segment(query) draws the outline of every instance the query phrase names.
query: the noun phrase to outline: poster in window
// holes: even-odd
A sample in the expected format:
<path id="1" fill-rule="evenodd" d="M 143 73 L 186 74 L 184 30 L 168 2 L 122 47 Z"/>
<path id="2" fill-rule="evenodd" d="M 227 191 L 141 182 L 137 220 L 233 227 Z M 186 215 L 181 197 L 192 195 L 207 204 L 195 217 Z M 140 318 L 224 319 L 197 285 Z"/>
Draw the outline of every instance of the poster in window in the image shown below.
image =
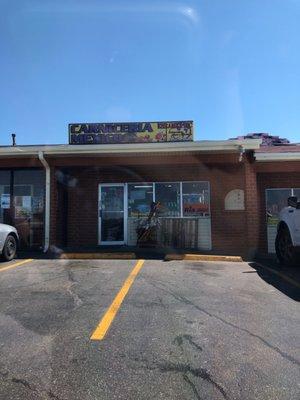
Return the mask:
<path id="1" fill-rule="evenodd" d="M 2 194 L 1 197 L 1 208 L 4 209 L 9 209 L 10 207 L 10 194 Z"/>
<path id="2" fill-rule="evenodd" d="M 184 215 L 187 216 L 192 215 L 190 216 L 202 215 L 209 212 L 209 208 L 208 204 L 206 204 L 198 202 L 193 202 L 191 203 L 185 203 L 183 209 Z"/>
<path id="3" fill-rule="evenodd" d="M 44 207 L 43 197 L 41 196 L 36 196 L 32 197 L 32 212 L 34 213 L 38 213 L 43 212 L 43 205 Z"/>
<path id="4" fill-rule="evenodd" d="M 15 218 L 25 218 L 30 216 L 31 214 L 31 196 L 15 196 Z"/>

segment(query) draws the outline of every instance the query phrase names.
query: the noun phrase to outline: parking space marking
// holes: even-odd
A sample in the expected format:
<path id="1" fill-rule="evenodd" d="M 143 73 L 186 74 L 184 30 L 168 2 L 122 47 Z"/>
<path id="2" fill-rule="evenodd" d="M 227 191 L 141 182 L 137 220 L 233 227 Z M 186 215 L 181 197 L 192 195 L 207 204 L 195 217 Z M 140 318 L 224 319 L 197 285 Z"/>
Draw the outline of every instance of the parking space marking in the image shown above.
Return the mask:
<path id="1" fill-rule="evenodd" d="M 6 267 L 0 268 L 0 272 L 10 269 L 17 267 L 29 262 L 33 261 L 33 259 L 25 259 L 25 260 L 17 262 L 13 264 Z"/>
<path id="2" fill-rule="evenodd" d="M 256 262 L 257 265 L 263 269 L 264 269 L 280 277 L 284 280 L 292 285 L 296 286 L 296 287 L 300 288 L 300 283 L 295 280 L 292 278 L 272 268 L 266 266 L 260 263 L 258 263 Z"/>
<path id="3" fill-rule="evenodd" d="M 141 269 L 143 265 L 145 260 L 138 260 L 135 266 L 127 278 L 122 287 L 118 293 L 110 306 L 106 312 L 96 328 L 89 339 L 93 340 L 100 340 L 104 339 L 105 335 L 113 321 L 122 303 L 134 281 L 136 277 Z"/>

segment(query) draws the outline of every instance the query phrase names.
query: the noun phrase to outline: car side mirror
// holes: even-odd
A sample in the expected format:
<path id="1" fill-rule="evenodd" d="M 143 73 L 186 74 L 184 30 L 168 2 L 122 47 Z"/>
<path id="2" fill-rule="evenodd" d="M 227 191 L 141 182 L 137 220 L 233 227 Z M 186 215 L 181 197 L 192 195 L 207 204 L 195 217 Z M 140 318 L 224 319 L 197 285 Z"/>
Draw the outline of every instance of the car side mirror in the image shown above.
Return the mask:
<path id="1" fill-rule="evenodd" d="M 295 208 L 297 207 L 297 203 L 298 199 L 296 196 L 291 196 L 289 197 L 288 198 L 288 206 L 294 207 Z"/>

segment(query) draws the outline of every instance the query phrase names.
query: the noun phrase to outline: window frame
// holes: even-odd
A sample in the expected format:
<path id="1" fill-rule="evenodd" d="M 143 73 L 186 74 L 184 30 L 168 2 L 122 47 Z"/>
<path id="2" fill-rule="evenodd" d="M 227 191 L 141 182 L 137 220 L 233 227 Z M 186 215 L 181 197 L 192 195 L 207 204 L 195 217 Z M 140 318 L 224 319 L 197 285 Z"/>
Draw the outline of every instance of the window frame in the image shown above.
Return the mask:
<path id="1" fill-rule="evenodd" d="M 209 212 L 208 210 L 208 215 L 196 216 L 184 216 L 183 213 L 183 191 L 181 190 L 181 199 L 182 203 L 181 212 L 181 217 L 184 218 L 204 218 L 211 217 L 211 209 L 210 200 L 211 198 L 210 193 L 211 195 L 210 186 L 210 182 L 208 181 L 182 181 L 181 184 L 181 188 L 182 190 L 183 183 L 207 183 L 208 196 L 209 202 L 208 201 L 208 206 Z"/>
<path id="2" fill-rule="evenodd" d="M 160 216 L 157 218 L 171 218 L 175 219 L 180 218 L 190 219 L 199 218 L 197 219 L 206 218 L 211 218 L 211 194 L 210 181 L 198 180 L 192 181 L 163 181 L 141 182 L 128 182 L 124 184 L 127 186 L 132 184 L 135 185 L 152 185 L 152 189 L 153 193 L 152 200 L 154 203 L 156 200 L 156 184 L 179 184 L 179 188 L 180 200 L 179 204 L 180 208 L 180 215 L 171 217 Z M 207 184 L 208 196 L 209 201 L 208 204 L 208 211 L 207 215 L 195 216 L 183 216 L 183 183 L 203 183 Z M 129 202 L 128 194 L 129 196 L 129 192 L 127 189 L 127 202 Z M 138 217 L 131 217 L 127 215 L 127 218 L 140 218 Z M 127 207 L 127 214 L 128 214 L 128 205 Z"/>
<path id="3" fill-rule="evenodd" d="M 129 213 L 129 185 L 133 185 L 148 186 L 152 185 L 152 200 L 154 203 L 155 195 L 155 186 L 154 182 L 129 182 L 125 183 L 125 185 L 127 188 L 127 218 L 147 218 L 148 215 L 143 217 L 138 217 L 130 216 Z"/>

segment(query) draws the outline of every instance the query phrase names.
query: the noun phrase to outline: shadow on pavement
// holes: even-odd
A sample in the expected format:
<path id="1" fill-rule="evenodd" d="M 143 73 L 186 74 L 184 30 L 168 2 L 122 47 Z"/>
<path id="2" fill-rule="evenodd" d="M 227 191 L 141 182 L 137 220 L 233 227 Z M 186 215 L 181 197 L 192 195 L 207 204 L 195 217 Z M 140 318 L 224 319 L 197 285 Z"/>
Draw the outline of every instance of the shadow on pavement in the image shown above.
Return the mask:
<path id="1" fill-rule="evenodd" d="M 287 296 L 296 301 L 300 301 L 300 267 L 293 267 L 289 268 L 281 266 L 277 262 L 272 260 L 266 261 L 265 260 L 262 262 L 250 262 L 249 265 L 251 267 L 255 270 L 260 278 L 280 291 Z M 266 268 L 263 267 L 266 266 Z"/>

